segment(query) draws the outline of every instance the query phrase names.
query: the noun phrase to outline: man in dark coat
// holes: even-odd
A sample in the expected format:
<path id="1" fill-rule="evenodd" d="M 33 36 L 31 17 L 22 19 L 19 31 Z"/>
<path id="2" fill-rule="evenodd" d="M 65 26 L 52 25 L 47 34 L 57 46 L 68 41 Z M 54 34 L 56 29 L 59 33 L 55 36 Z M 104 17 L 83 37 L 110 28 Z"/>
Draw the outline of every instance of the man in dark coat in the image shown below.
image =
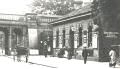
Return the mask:
<path id="1" fill-rule="evenodd" d="M 84 59 L 84 64 L 86 64 L 88 53 L 87 49 L 86 48 L 85 46 L 82 52 L 82 55 Z"/>
<path id="2" fill-rule="evenodd" d="M 48 51 L 47 46 L 47 42 L 45 40 L 44 45 L 44 56 L 47 57 Z"/>

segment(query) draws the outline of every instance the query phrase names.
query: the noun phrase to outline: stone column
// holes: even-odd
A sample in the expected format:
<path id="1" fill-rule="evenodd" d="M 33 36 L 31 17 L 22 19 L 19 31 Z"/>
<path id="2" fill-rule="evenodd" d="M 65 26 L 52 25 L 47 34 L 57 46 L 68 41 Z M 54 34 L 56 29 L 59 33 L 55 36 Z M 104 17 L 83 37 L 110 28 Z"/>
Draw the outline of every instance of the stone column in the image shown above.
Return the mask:
<path id="1" fill-rule="evenodd" d="M 9 56 L 11 54 L 12 44 L 12 27 L 10 27 L 9 30 Z"/>
<path id="2" fill-rule="evenodd" d="M 29 50 L 29 36 L 28 31 L 28 27 L 26 27 L 25 38 L 25 45 Z"/>
<path id="3" fill-rule="evenodd" d="M 23 27 L 22 31 L 23 31 L 22 35 L 23 34 L 22 38 L 22 42 L 25 48 L 27 48 L 28 54 L 29 55 L 30 54 L 29 51 L 29 42 L 28 31 L 28 27 Z"/>
<path id="4" fill-rule="evenodd" d="M 24 47 L 26 47 L 26 30 L 27 29 L 23 28 L 23 32 L 22 35 L 23 33 L 22 40 Z"/>
<path id="5" fill-rule="evenodd" d="M 66 30 L 65 35 L 65 46 L 68 47 L 69 47 L 69 37 L 70 35 L 69 34 L 70 26 L 68 25 L 65 26 L 65 32 Z"/>
<path id="6" fill-rule="evenodd" d="M 24 39 L 25 43 L 25 45 L 28 49 L 29 47 L 29 36 L 28 31 L 28 27 L 27 27 L 24 29 L 25 31 L 24 30 L 25 34 L 24 32 L 25 39 L 24 37 L 25 41 Z"/>

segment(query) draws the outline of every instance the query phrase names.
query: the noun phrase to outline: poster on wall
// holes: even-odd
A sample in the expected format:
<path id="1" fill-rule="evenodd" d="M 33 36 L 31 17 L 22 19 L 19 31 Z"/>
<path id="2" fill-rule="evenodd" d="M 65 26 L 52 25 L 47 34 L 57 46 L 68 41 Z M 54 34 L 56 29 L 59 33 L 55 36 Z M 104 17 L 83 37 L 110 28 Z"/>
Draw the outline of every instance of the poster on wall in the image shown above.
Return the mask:
<path id="1" fill-rule="evenodd" d="M 74 41 L 74 48 L 77 48 L 77 41 Z"/>
<path id="2" fill-rule="evenodd" d="M 36 49 L 38 45 L 37 46 L 38 42 L 37 44 L 38 41 L 37 30 L 38 29 L 28 29 L 29 35 L 29 47 L 33 49 Z"/>
<path id="3" fill-rule="evenodd" d="M 93 32 L 92 41 L 92 46 L 93 48 L 97 48 L 98 42 L 97 44 L 98 40 L 98 35 L 94 33 Z"/>
<path id="4" fill-rule="evenodd" d="M 56 40 L 54 38 L 53 43 L 53 48 L 56 48 Z"/>

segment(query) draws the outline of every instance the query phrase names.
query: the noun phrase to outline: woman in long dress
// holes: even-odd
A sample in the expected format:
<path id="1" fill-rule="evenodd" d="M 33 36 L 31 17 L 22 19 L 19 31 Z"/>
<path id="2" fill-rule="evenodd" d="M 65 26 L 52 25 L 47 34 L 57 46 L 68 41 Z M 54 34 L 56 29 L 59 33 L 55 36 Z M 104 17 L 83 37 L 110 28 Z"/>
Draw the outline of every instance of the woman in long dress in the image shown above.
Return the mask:
<path id="1" fill-rule="evenodd" d="M 116 62 L 116 54 L 115 50 L 112 49 L 109 53 L 110 59 L 110 64 L 112 64 L 115 68 Z"/>

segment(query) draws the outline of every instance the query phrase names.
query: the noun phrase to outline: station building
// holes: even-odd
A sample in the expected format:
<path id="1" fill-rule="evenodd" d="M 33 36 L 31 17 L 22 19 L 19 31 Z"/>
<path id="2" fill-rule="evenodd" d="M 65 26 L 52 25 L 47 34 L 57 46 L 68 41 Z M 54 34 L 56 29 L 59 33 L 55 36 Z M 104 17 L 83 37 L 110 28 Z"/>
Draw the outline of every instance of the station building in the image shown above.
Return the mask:
<path id="1" fill-rule="evenodd" d="M 119 32 L 111 32 L 113 31 L 109 32 L 105 31 L 103 27 L 103 29 L 101 33 L 100 30 L 100 26 L 96 24 L 95 23 L 92 17 L 92 10 L 91 8 L 92 4 L 90 4 L 88 5 L 83 7 L 68 14 L 61 18 L 51 22 L 51 24 L 53 27 L 53 46 L 54 56 L 58 56 L 57 55 L 61 48 L 72 48 L 72 52 L 76 55 L 73 55 L 73 58 L 80 59 L 82 59 L 82 51 L 83 47 L 87 47 L 88 51 L 89 51 L 89 55 L 88 60 L 91 59 L 89 60 L 100 61 L 108 61 L 108 53 L 110 49 L 111 44 L 112 45 L 116 45 L 120 44 L 120 40 L 117 35 L 119 35 Z M 114 40 L 113 42 L 111 41 Z"/>

